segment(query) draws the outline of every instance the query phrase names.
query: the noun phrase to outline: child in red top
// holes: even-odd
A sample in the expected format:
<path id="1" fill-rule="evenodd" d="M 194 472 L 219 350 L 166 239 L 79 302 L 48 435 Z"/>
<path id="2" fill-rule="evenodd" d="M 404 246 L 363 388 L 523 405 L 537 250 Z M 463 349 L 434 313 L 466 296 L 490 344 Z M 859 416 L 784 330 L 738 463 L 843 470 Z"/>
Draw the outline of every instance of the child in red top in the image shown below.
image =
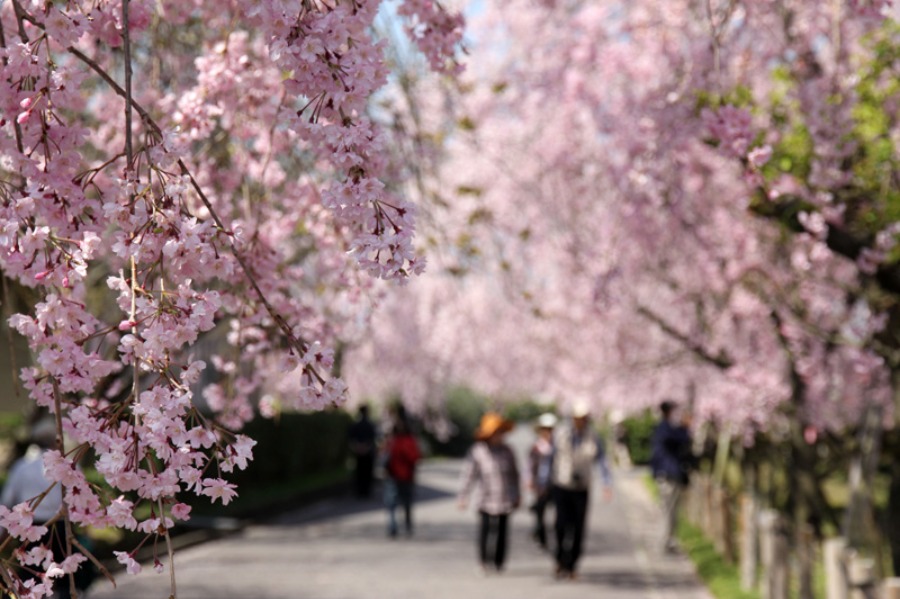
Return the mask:
<path id="1" fill-rule="evenodd" d="M 398 526 L 395 513 L 396 508 L 401 504 L 404 510 L 406 534 L 410 537 L 413 532 L 412 517 L 412 507 L 415 471 L 416 465 L 421 456 L 419 448 L 414 436 L 410 433 L 407 421 L 400 417 L 395 423 L 393 432 L 388 438 L 385 445 L 386 458 L 385 463 L 386 476 L 385 485 L 385 501 L 389 515 L 388 533 L 391 538 L 396 537 L 398 533 Z"/>

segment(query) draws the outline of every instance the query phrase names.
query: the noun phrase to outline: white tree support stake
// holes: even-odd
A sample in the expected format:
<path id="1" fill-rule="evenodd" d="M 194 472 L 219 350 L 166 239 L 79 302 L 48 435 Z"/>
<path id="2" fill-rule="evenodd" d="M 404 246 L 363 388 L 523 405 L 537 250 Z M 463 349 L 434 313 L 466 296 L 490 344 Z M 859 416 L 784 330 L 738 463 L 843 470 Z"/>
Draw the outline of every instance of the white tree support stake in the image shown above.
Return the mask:
<path id="1" fill-rule="evenodd" d="M 843 563 L 844 554 L 846 547 L 846 542 L 844 538 L 840 537 L 825 540 L 823 548 L 826 583 L 826 599 L 848 599 L 848 590 L 844 572 L 845 567 Z"/>
<path id="2" fill-rule="evenodd" d="M 763 567 L 762 588 L 762 599 L 788 599 L 789 589 L 788 545 L 786 537 L 780 529 L 780 516 L 775 510 L 764 510 L 760 515 L 760 547 Z"/>
<path id="3" fill-rule="evenodd" d="M 849 580 L 851 589 L 850 594 L 850 599 L 869 599 L 872 595 L 866 594 L 866 590 L 874 587 L 875 581 L 875 564 L 874 559 L 857 555 L 851 555 L 848 565 Z"/>

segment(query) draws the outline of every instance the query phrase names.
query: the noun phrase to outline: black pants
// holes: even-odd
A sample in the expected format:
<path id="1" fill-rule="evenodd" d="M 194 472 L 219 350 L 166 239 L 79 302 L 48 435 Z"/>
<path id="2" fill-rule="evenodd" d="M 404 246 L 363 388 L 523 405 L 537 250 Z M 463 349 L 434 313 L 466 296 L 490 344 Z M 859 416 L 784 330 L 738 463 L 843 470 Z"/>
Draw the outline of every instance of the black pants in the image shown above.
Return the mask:
<path id="1" fill-rule="evenodd" d="M 487 566 L 493 566 L 498 570 L 502 569 L 505 561 L 508 530 L 508 514 L 495 515 L 484 512 L 479 512 L 480 516 L 479 545 L 479 552 L 482 565 Z"/>
<path id="2" fill-rule="evenodd" d="M 547 547 L 547 538 L 545 522 L 545 515 L 546 509 L 552 498 L 551 489 L 546 489 L 537 496 L 531 509 L 535 517 L 534 539 L 543 547 Z"/>
<path id="3" fill-rule="evenodd" d="M 554 486 L 554 500 L 556 508 L 556 559 L 558 567 L 564 572 L 574 572 L 582 550 L 586 519 L 588 499 L 588 490 L 569 490 Z"/>
<path id="4" fill-rule="evenodd" d="M 374 453 L 368 453 L 355 456 L 355 490 L 357 497 L 366 498 L 370 496 L 373 483 L 374 473 L 374 464 L 375 458 Z"/>

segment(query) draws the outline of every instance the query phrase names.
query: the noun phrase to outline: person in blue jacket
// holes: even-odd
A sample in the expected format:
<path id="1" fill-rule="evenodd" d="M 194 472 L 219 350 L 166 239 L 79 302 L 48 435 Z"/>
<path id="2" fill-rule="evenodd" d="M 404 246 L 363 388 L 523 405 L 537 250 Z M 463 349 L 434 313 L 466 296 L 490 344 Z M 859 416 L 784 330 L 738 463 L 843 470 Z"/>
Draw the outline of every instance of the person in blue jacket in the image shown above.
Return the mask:
<path id="1" fill-rule="evenodd" d="M 674 538 L 679 500 L 689 481 L 689 473 L 693 462 L 691 437 L 687 426 L 678 419 L 678 405 L 667 399 L 660 404 L 662 419 L 653 432 L 652 439 L 651 469 L 656 480 L 664 513 L 664 552 L 674 552 L 677 547 Z"/>

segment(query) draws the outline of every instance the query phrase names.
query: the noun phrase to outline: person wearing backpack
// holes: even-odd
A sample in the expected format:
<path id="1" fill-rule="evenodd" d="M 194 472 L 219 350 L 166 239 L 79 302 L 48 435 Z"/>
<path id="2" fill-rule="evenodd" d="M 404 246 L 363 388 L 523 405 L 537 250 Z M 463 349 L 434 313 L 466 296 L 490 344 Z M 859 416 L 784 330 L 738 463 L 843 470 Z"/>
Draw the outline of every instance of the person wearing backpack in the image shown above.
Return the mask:
<path id="1" fill-rule="evenodd" d="M 411 536 L 413 532 L 412 509 L 416 466 L 421 457 L 417 441 L 411 432 L 407 418 L 398 418 L 385 444 L 385 501 L 388 512 L 388 535 L 394 539 L 398 534 L 398 524 L 395 512 L 400 505 L 403 509 L 406 536 Z"/>

